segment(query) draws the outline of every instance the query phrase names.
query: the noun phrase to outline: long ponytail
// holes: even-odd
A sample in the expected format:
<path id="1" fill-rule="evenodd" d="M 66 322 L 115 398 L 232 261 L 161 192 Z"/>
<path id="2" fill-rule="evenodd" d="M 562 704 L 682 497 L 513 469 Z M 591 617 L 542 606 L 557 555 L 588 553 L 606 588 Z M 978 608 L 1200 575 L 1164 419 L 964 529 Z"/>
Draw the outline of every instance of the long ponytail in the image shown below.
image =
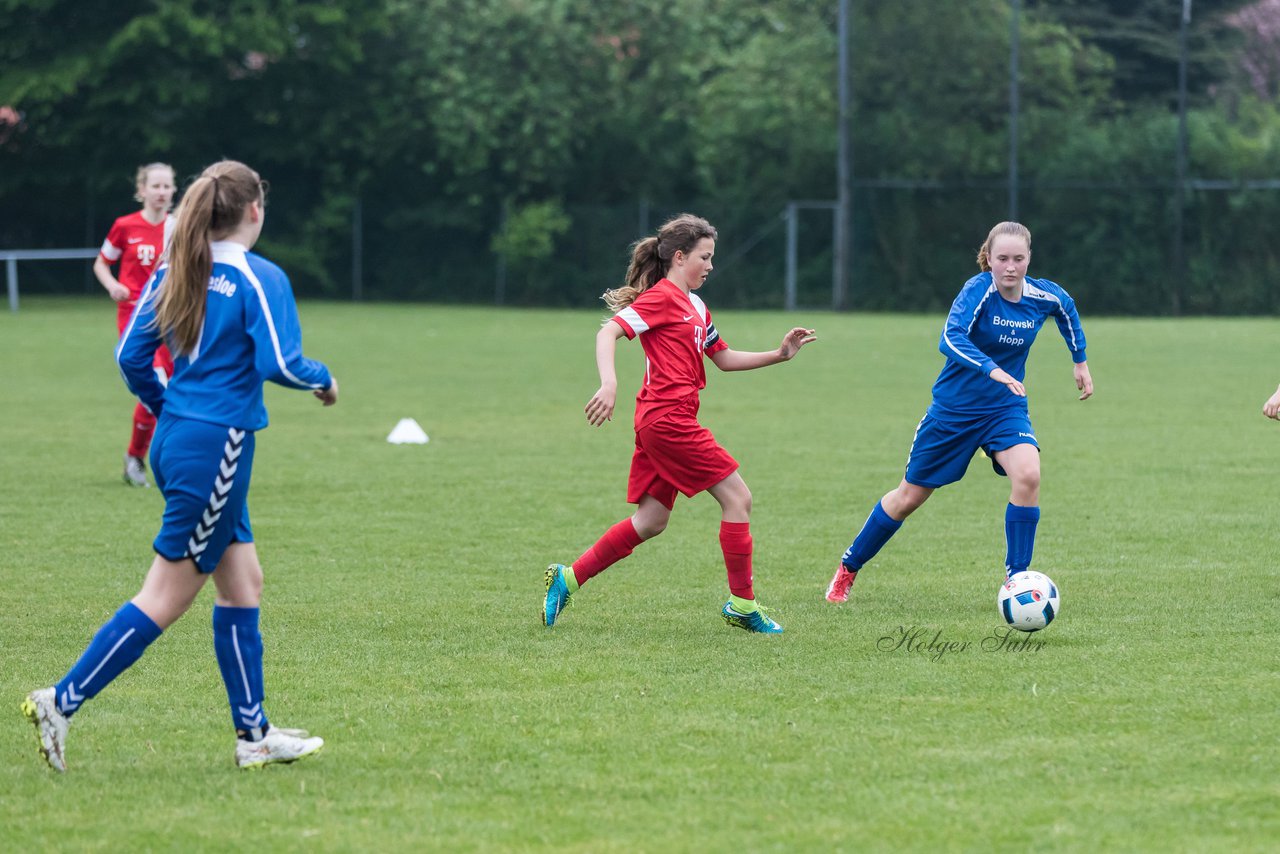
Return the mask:
<path id="1" fill-rule="evenodd" d="M 690 214 L 681 214 L 661 225 L 656 236 L 646 237 L 633 244 L 631 260 L 622 287 L 606 290 L 602 296 L 608 308 L 615 313 L 631 304 L 637 297 L 664 277 L 676 252 L 690 253 L 702 238 L 717 239 L 717 231 L 706 219 Z"/>
<path id="2" fill-rule="evenodd" d="M 253 202 L 262 199 L 262 187 L 258 174 L 242 163 L 227 160 L 210 165 L 192 183 L 183 196 L 168 249 L 168 271 L 157 299 L 156 312 L 157 326 L 175 355 L 189 353 L 194 349 L 203 327 L 208 284 L 212 271 L 211 241 L 230 234 L 241 223 L 246 208 Z"/>

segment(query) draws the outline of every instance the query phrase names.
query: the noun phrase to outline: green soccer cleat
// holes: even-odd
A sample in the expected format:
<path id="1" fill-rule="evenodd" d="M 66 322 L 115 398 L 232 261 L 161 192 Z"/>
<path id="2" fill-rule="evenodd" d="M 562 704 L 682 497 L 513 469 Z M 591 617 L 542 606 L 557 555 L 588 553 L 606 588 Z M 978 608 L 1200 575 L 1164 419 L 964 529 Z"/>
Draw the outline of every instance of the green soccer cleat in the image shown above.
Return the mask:
<path id="1" fill-rule="evenodd" d="M 65 745 L 68 729 L 69 721 L 58 708 L 53 687 L 48 687 L 30 693 L 22 702 L 20 708 L 25 718 L 35 727 L 41 755 L 53 769 L 64 773 L 67 769 L 65 758 Z"/>
<path id="2" fill-rule="evenodd" d="M 722 617 L 727 625 L 740 628 L 749 632 L 774 635 L 783 633 L 783 629 L 778 623 L 767 616 L 762 608 L 747 614 L 740 613 L 732 607 L 732 602 L 727 602 L 722 610 Z"/>
<path id="3" fill-rule="evenodd" d="M 545 570 L 546 595 L 545 593 L 543 620 L 545 626 L 552 627 L 564 608 L 569 602 L 571 595 L 564 574 L 570 570 L 561 564 L 552 564 Z"/>

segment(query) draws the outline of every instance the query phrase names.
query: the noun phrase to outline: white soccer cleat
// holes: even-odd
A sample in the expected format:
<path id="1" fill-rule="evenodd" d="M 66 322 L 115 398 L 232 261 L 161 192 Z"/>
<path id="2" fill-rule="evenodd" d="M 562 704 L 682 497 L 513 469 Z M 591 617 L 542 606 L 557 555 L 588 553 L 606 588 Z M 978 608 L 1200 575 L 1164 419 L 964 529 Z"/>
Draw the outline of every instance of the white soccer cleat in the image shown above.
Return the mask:
<path id="1" fill-rule="evenodd" d="M 40 752 L 52 768 L 60 772 L 66 772 L 65 745 L 70 720 L 61 713 L 57 706 L 54 687 L 50 687 L 31 692 L 21 704 L 21 709 L 26 719 L 35 726 L 40 746 Z"/>
<path id="2" fill-rule="evenodd" d="M 307 730 L 282 728 L 272 726 L 262 740 L 255 742 L 237 738 L 236 753 L 236 763 L 241 769 L 259 768 L 272 763 L 289 763 L 318 752 L 325 746 L 321 737 L 309 737 Z"/>
<path id="3" fill-rule="evenodd" d="M 139 487 L 148 487 L 145 464 L 141 458 L 126 454 L 124 460 L 123 480 L 128 485 Z"/>

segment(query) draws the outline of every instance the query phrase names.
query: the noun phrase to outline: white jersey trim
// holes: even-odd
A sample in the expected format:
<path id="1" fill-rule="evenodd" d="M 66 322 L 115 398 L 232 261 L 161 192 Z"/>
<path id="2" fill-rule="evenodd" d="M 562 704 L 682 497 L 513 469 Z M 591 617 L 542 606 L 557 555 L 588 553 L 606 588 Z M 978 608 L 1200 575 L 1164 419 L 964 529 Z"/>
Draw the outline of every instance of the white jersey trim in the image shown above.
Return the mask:
<path id="1" fill-rule="evenodd" d="M 636 311 L 630 305 L 618 311 L 615 316 L 627 323 L 634 333 L 638 335 L 648 330 L 650 327 Z"/>
<path id="2" fill-rule="evenodd" d="M 1056 295 L 1035 287 L 1028 282 L 1024 281 L 1023 295 L 1052 302 L 1056 305 L 1056 312 L 1060 314 L 1066 322 L 1070 337 L 1069 346 L 1073 353 L 1077 351 L 1075 330 L 1062 302 Z"/>
<path id="3" fill-rule="evenodd" d="M 977 319 L 978 314 L 987 300 L 998 287 L 993 283 L 987 290 L 974 308 L 969 324 L 966 330 L 966 334 L 970 334 Z M 949 348 L 956 356 L 980 369 L 983 363 L 972 358 L 958 349 L 947 336 L 944 326 L 943 339 Z"/>
<path id="4" fill-rule="evenodd" d="M 123 250 L 115 246 L 108 240 L 104 240 L 100 252 L 107 260 L 114 262 L 120 259 L 123 253 Z"/>
<path id="5" fill-rule="evenodd" d="M 689 293 L 689 298 L 692 305 L 699 315 L 705 326 L 707 320 L 707 309 L 704 302 L 700 297 L 693 293 Z"/>
<path id="6" fill-rule="evenodd" d="M 279 339 L 274 320 L 263 286 L 247 262 L 247 249 L 236 243 L 219 241 L 212 244 L 214 262 L 227 264 L 234 267 L 244 274 L 248 283 L 255 291 L 265 318 L 277 365 L 284 376 L 302 388 L 322 389 L 321 384 L 304 382 L 289 371 L 279 343 Z"/>
<path id="7" fill-rule="evenodd" d="M 125 381 L 126 386 L 132 391 L 132 386 L 124 372 L 123 366 L 119 364 L 126 341 L 133 331 L 139 311 L 138 307 L 148 300 L 151 296 L 157 276 L 153 273 L 148 279 L 135 304 L 135 310 L 131 313 L 130 318 L 119 338 L 115 353 L 117 364 Z"/>

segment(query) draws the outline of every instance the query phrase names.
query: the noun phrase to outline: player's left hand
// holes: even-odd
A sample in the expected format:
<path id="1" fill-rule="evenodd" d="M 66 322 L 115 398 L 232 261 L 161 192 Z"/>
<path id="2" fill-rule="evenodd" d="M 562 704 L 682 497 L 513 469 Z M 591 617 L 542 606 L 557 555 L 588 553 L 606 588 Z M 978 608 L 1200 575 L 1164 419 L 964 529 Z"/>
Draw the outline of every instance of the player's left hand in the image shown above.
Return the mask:
<path id="1" fill-rule="evenodd" d="M 1280 420 L 1280 389 L 1278 389 L 1266 402 L 1263 407 L 1263 414 L 1268 418 Z"/>
<path id="2" fill-rule="evenodd" d="M 786 361 L 791 359 L 803 346 L 816 340 L 815 330 L 797 327 L 790 330 L 784 337 L 778 351 L 781 360 Z"/>
<path id="3" fill-rule="evenodd" d="M 1090 373 L 1086 362 L 1076 363 L 1073 370 L 1075 381 L 1078 389 L 1082 391 L 1079 400 L 1083 401 L 1092 396 L 1094 389 Z"/>
<path id="4" fill-rule="evenodd" d="M 322 402 L 325 407 L 336 404 L 338 397 L 338 385 L 336 377 L 331 377 L 331 382 L 328 388 L 321 390 L 314 390 L 313 395 Z"/>

